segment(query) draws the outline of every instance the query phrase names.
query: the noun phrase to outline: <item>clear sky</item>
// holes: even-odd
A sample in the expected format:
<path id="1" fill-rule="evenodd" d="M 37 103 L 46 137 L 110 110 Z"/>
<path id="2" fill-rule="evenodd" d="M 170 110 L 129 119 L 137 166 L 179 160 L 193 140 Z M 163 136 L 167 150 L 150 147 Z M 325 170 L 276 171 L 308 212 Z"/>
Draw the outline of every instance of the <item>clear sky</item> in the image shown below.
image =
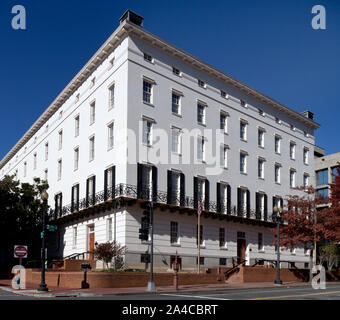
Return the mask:
<path id="1" fill-rule="evenodd" d="M 143 16 L 146 29 L 280 102 L 299 112 L 309 109 L 315 114 L 315 121 L 322 125 L 316 132 L 316 144 L 326 149 L 326 154 L 340 152 L 340 99 L 340 0 L 271 0 L 177 1 L 151 0 L 147 1 L 83 0 L 0 0 L 0 95 L 1 120 L 0 159 L 6 154 L 117 27 L 122 14 L 128 8 Z M 15 30 L 11 28 L 12 7 L 19 4 L 26 8 L 27 30 Z M 326 7 L 326 30 L 314 30 L 311 26 L 312 15 L 311 10 L 316 3 Z"/>

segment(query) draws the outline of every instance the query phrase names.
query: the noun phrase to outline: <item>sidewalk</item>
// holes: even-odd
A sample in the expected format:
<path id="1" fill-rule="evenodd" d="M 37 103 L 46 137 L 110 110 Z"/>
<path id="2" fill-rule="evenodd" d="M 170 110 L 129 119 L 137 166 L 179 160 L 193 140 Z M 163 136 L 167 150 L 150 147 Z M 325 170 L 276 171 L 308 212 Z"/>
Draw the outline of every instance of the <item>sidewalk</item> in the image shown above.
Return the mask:
<path id="1" fill-rule="evenodd" d="M 140 294 L 149 293 L 145 287 L 119 288 L 97 288 L 81 289 L 77 288 L 69 289 L 48 286 L 49 292 L 41 292 L 37 291 L 37 285 L 27 284 L 25 290 L 16 290 L 11 287 L 11 280 L 0 280 L 0 289 L 2 290 L 21 295 L 36 297 L 92 297 L 96 297 L 109 294 L 121 295 Z M 244 289 L 263 288 L 272 288 L 278 286 L 271 282 L 257 282 L 255 283 L 234 283 L 198 285 L 187 285 L 179 286 L 179 290 L 177 291 L 171 286 L 166 286 L 156 287 L 156 293 L 178 293 L 203 291 L 226 290 Z M 310 284 L 306 282 L 287 282 L 280 287 L 305 286 L 309 286 Z M 332 284 L 330 281 L 327 285 Z"/>

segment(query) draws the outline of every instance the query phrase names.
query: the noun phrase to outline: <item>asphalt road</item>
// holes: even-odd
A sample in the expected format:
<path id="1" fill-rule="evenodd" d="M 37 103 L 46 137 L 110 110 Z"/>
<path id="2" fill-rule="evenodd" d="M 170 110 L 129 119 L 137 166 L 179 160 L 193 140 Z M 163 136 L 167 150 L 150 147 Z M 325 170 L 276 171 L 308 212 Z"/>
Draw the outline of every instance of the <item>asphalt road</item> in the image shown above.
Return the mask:
<path id="1" fill-rule="evenodd" d="M 311 286 L 297 287 L 283 287 L 265 288 L 243 289 L 232 289 L 208 291 L 197 292 L 173 293 L 154 293 L 132 294 L 116 294 L 90 295 L 75 297 L 70 296 L 48 297 L 49 298 L 16 295 L 16 294 L 0 290 L 0 300 L 25 300 L 29 299 L 40 300 L 52 300 L 56 299 L 61 300 L 118 300 L 175 300 L 179 301 L 188 300 L 220 301 L 225 300 L 305 300 L 340 300 L 340 284 L 330 284 L 324 289 L 315 290 Z"/>

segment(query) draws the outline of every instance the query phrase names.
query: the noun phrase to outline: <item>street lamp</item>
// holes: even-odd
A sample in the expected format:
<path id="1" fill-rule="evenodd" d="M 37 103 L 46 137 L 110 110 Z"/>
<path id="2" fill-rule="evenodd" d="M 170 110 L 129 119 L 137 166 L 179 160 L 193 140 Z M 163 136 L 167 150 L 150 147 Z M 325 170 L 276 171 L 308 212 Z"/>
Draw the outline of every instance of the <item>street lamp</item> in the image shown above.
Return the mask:
<path id="1" fill-rule="evenodd" d="M 273 209 L 275 215 L 274 215 L 277 225 L 277 260 L 276 264 L 277 272 L 277 277 L 275 281 L 273 282 L 276 284 L 282 284 L 282 282 L 280 279 L 280 224 L 282 221 L 282 215 L 281 217 L 282 212 L 282 208 L 275 206 Z"/>
<path id="2" fill-rule="evenodd" d="M 41 199 L 43 200 L 42 219 L 42 229 L 43 227 L 42 236 L 42 247 L 41 258 L 42 262 L 41 275 L 41 281 L 40 285 L 37 290 L 40 291 L 48 291 L 47 284 L 46 286 L 45 279 L 45 241 L 46 221 L 46 213 L 47 207 L 48 193 L 44 190 L 41 194 Z"/>

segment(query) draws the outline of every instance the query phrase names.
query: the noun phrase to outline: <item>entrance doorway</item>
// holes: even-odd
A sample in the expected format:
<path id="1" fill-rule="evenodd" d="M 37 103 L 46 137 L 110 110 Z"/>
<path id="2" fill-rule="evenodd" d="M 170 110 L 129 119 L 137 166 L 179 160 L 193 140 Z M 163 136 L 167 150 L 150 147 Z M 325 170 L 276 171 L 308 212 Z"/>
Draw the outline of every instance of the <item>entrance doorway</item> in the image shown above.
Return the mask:
<path id="1" fill-rule="evenodd" d="M 90 225 L 92 226 L 88 226 L 88 246 L 89 256 L 89 260 L 94 260 L 94 255 L 93 253 L 95 245 L 95 238 L 94 225 Z"/>
<path id="2" fill-rule="evenodd" d="M 237 235 L 237 263 L 241 263 L 241 261 L 244 261 L 246 257 L 246 244 L 245 233 L 243 232 L 238 232 Z"/>

